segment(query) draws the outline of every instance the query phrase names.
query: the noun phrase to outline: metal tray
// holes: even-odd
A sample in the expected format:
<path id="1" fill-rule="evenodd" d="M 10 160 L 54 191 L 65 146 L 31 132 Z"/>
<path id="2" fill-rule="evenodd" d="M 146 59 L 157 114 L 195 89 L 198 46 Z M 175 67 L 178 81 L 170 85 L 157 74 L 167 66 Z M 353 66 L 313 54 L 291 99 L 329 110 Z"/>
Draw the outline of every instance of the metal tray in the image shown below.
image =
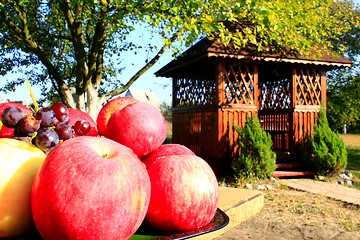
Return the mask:
<path id="1" fill-rule="evenodd" d="M 211 232 L 222 228 L 226 226 L 229 222 L 229 218 L 224 212 L 219 209 L 218 208 L 214 218 L 208 225 L 203 227 L 188 231 L 180 233 L 172 234 L 165 233 L 156 231 L 144 222 L 143 223 L 138 230 L 129 240 L 156 240 L 154 239 L 163 240 L 176 240 L 185 239 L 197 236 Z M 42 240 L 42 238 L 37 231 L 35 231 L 25 236 L 21 236 L 12 238 L 4 238 L 3 240 L 7 239 L 8 240 Z"/>
<path id="2" fill-rule="evenodd" d="M 144 222 L 137 232 L 129 239 L 132 240 L 177 240 L 186 239 L 194 237 L 218 230 L 226 226 L 229 222 L 229 218 L 221 209 L 217 209 L 214 219 L 207 225 L 203 227 L 188 231 L 180 233 L 173 234 L 169 234 L 158 232 L 150 227 Z"/>

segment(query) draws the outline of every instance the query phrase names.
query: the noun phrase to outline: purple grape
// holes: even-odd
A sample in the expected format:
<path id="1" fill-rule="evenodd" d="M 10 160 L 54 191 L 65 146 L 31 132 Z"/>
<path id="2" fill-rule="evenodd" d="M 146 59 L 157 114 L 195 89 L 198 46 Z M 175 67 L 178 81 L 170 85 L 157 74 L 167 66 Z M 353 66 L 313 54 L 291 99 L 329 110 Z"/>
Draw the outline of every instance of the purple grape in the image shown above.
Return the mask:
<path id="1" fill-rule="evenodd" d="M 67 124 L 68 124 L 70 120 L 69 116 L 65 116 L 67 117 L 60 123 Z"/>
<path id="2" fill-rule="evenodd" d="M 54 130 L 50 129 L 40 129 L 42 130 L 38 131 L 34 141 L 36 146 L 42 150 L 46 152 L 51 150 L 59 144 L 59 137 L 57 133 Z"/>
<path id="3" fill-rule="evenodd" d="M 67 140 L 73 137 L 73 131 L 71 127 L 69 125 L 65 124 L 62 124 L 58 125 L 55 129 L 55 131 L 58 135 L 60 140 Z"/>
<path id="4" fill-rule="evenodd" d="M 76 134 L 80 136 L 82 136 L 88 134 L 90 131 L 90 124 L 85 120 L 80 120 L 76 121 L 73 127 Z"/>
<path id="5" fill-rule="evenodd" d="M 49 108 L 54 111 L 56 117 L 59 122 L 65 122 L 68 117 L 69 112 L 67 106 L 65 104 L 61 103 L 55 103 Z"/>
<path id="6" fill-rule="evenodd" d="M 14 139 L 25 142 L 30 143 L 31 143 L 29 137 L 25 136 L 14 136 L 13 139 Z"/>
<path id="7" fill-rule="evenodd" d="M 34 116 L 30 115 L 26 115 L 26 116 L 22 118 L 19 122 L 19 127 L 21 131 L 22 132 L 27 134 L 29 133 L 33 133 L 37 131 L 40 128 L 41 120 L 37 120 Z"/>
<path id="8" fill-rule="evenodd" d="M 4 111 L 2 113 L 1 118 L 3 125 L 9 128 L 15 128 L 20 120 L 20 119 L 24 117 L 24 113 L 18 108 L 16 107 L 11 107 L 4 109 Z"/>
<path id="9" fill-rule="evenodd" d="M 28 133 L 21 132 L 23 131 L 19 128 L 21 127 L 17 127 L 15 128 L 14 129 L 14 136 L 22 137 L 26 137 L 24 136 L 28 137 L 29 136 Z"/>
<path id="10" fill-rule="evenodd" d="M 54 111 L 48 108 L 41 108 L 36 112 L 35 117 L 37 120 L 41 120 L 41 124 L 40 126 L 41 128 L 45 128 L 53 126 L 55 124 L 56 118 Z"/>

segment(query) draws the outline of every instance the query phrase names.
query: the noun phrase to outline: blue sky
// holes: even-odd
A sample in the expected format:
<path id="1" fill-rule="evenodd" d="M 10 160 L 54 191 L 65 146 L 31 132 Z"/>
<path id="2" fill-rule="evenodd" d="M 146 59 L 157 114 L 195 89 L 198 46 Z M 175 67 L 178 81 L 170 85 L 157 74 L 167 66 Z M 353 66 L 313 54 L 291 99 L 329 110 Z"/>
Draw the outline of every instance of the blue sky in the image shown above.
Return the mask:
<path id="1" fill-rule="evenodd" d="M 173 59 L 170 52 L 166 52 L 161 59 L 132 85 L 131 88 L 141 90 L 149 90 L 155 92 L 161 104 L 164 100 L 167 104 L 171 104 L 171 95 L 172 91 L 171 86 L 171 79 L 167 78 L 161 78 L 155 77 L 154 73 Z M 123 68 L 125 63 L 126 68 L 123 72 L 119 77 L 119 78 L 123 84 L 140 69 L 145 65 L 145 58 L 152 58 L 155 53 L 151 54 L 141 53 L 136 55 L 133 53 L 129 52 L 123 55 L 123 63 L 120 64 Z M 15 92 L 7 93 L 0 92 L 0 96 L 3 103 L 9 99 L 12 101 L 19 101 L 32 102 L 27 85 L 23 84 L 17 88 Z M 26 78 L 25 74 L 20 72 L 16 73 L 8 74 L 5 76 L 0 76 L 0 85 L 2 86 L 6 80 L 6 79 L 10 79 L 14 80 L 20 78 Z M 40 98 L 41 94 L 40 88 L 32 85 L 32 90 L 37 100 Z"/>

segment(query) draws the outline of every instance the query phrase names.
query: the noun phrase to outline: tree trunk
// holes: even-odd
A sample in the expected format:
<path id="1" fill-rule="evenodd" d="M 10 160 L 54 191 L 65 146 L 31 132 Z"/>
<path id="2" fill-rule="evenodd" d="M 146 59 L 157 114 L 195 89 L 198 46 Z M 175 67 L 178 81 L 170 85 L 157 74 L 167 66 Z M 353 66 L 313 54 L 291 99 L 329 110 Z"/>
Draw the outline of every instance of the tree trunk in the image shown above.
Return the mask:
<path id="1" fill-rule="evenodd" d="M 85 97 L 85 93 L 78 95 L 77 93 L 76 96 L 76 108 L 82 111 L 85 111 L 86 113 Z"/>
<path id="2" fill-rule="evenodd" d="M 71 108 L 75 108 L 88 113 L 92 118 L 95 122 L 96 121 L 98 113 L 100 110 L 104 101 L 108 100 L 107 99 L 101 98 L 98 97 L 98 93 L 97 91 L 92 84 L 89 84 L 88 88 L 87 88 L 85 93 L 78 95 L 76 93 L 75 97 L 72 91 L 68 89 L 62 92 L 66 94 L 64 94 L 64 103 L 65 103 Z M 76 100 L 75 102 L 74 96 Z"/>
<path id="3" fill-rule="evenodd" d="M 63 91 L 64 94 L 63 95 L 65 99 L 65 104 L 72 108 L 76 108 L 76 103 L 74 99 L 74 97 L 71 90 L 69 89 L 67 89 Z"/>
<path id="4" fill-rule="evenodd" d="M 96 88 L 95 88 L 93 84 L 89 84 L 87 90 L 86 88 L 87 100 L 87 105 L 88 103 L 87 110 L 86 108 L 88 114 L 92 117 L 95 122 L 97 118 L 97 116 L 102 106 L 103 100 L 102 102 L 98 96 L 98 92 Z"/>

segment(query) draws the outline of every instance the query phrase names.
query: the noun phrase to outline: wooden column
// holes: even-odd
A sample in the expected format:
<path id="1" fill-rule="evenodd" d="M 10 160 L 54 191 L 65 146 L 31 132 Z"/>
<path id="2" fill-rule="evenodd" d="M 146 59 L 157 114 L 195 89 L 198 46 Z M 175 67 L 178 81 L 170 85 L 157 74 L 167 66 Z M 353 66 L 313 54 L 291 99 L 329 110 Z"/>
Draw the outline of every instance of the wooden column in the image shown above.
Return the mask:
<path id="1" fill-rule="evenodd" d="M 221 106 L 224 102 L 224 93 L 225 89 L 224 76 L 224 62 L 221 58 L 216 61 L 216 71 L 215 78 L 216 84 L 216 95 L 215 104 L 217 107 L 217 121 L 218 125 L 217 134 L 218 152 L 218 156 L 221 157 L 226 150 L 226 146 L 225 142 L 223 138 L 227 129 L 224 126 L 224 122 L 223 113 L 221 107 Z"/>
<path id="2" fill-rule="evenodd" d="M 321 103 L 326 110 L 327 104 L 327 98 L 326 87 L 327 81 L 326 76 L 326 72 L 327 71 L 324 70 L 320 71 L 321 77 Z"/>
<path id="3" fill-rule="evenodd" d="M 296 129 L 298 125 L 298 124 L 295 117 L 295 108 L 297 104 L 297 98 L 296 83 L 297 75 L 296 66 L 292 65 L 292 76 L 290 84 L 290 104 L 289 123 L 289 146 L 290 152 L 294 152 L 293 151 L 295 147 L 297 130 L 296 132 Z"/>
<path id="4" fill-rule="evenodd" d="M 172 80 L 173 87 L 172 88 L 172 108 L 178 107 L 177 104 L 178 106 L 177 102 L 178 103 L 176 98 L 177 94 L 177 86 L 175 85 L 177 85 L 176 81 L 177 83 L 176 77 L 173 77 Z"/>
<path id="5" fill-rule="evenodd" d="M 218 59 L 216 62 L 216 66 L 215 71 L 216 71 L 215 75 L 216 87 L 216 94 L 215 105 L 220 106 L 225 103 L 224 100 L 225 83 L 224 82 L 224 62 L 222 59 Z"/>
<path id="6" fill-rule="evenodd" d="M 259 88 L 259 84 L 258 71 L 258 64 L 254 63 L 253 62 L 254 74 L 254 104 L 257 108 L 257 111 L 259 111 L 260 107 L 260 102 L 259 100 L 261 92 Z"/>

